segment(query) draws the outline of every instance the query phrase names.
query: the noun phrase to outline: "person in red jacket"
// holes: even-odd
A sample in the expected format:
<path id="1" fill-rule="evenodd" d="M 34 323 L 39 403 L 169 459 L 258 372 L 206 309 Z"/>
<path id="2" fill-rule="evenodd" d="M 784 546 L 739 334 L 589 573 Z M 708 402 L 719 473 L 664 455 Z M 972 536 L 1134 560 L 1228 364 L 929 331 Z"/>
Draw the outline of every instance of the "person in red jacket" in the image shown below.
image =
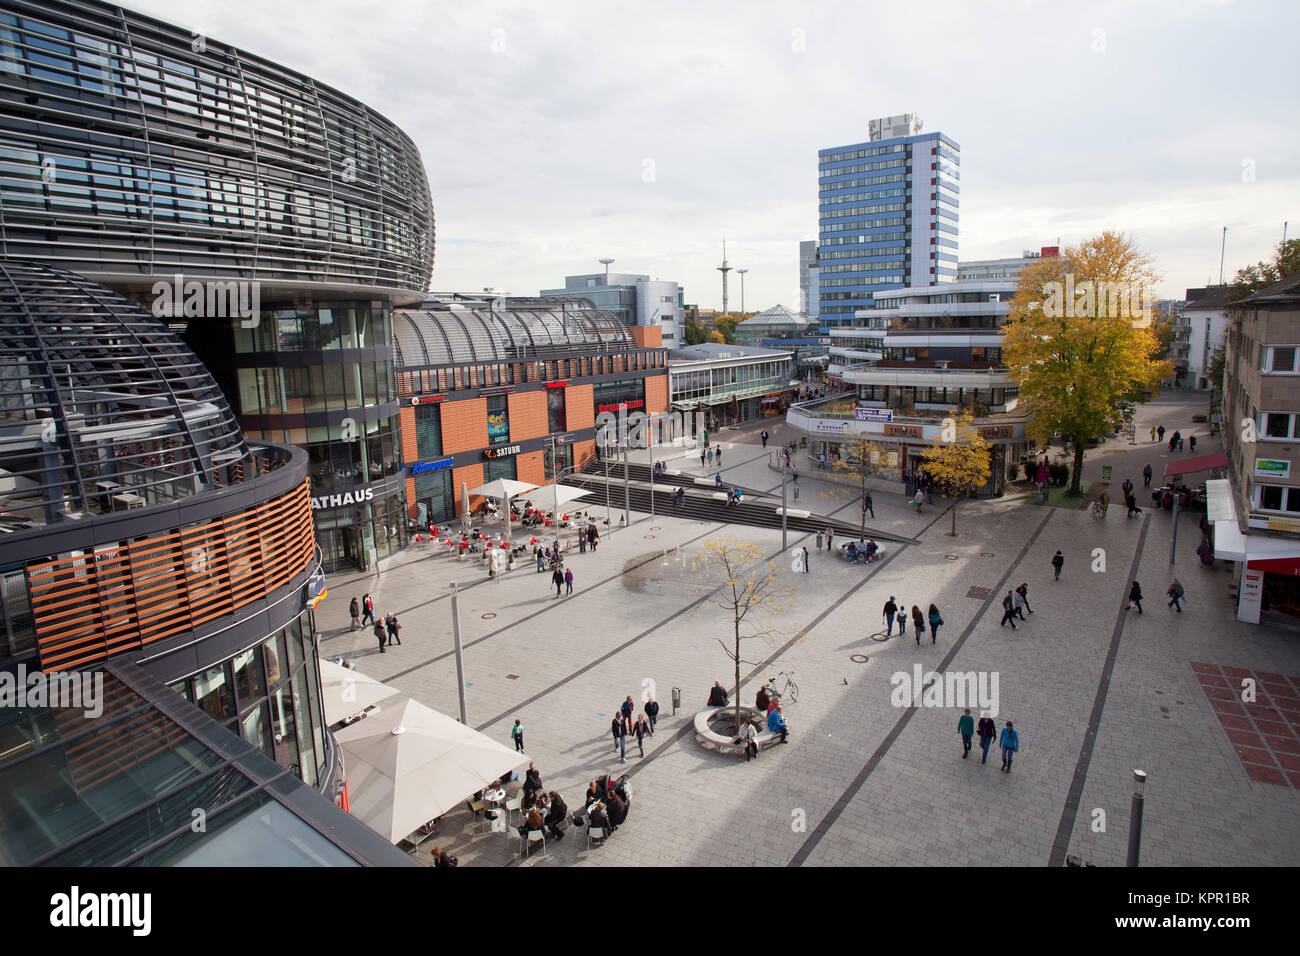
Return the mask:
<path id="1" fill-rule="evenodd" d="M 986 763 L 990 745 L 996 733 L 996 724 L 985 710 L 978 723 L 977 731 L 983 756 L 981 763 Z"/>

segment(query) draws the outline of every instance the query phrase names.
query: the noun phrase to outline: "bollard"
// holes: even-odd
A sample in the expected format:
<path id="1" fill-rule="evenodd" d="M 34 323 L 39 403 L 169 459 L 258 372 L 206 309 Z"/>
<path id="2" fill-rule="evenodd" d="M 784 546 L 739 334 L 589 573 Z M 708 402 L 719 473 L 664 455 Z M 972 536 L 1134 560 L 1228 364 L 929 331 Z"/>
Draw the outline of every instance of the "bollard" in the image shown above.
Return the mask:
<path id="1" fill-rule="evenodd" d="M 674 717 L 681 704 L 681 688 L 674 686 L 671 690 L 671 695 Z"/>

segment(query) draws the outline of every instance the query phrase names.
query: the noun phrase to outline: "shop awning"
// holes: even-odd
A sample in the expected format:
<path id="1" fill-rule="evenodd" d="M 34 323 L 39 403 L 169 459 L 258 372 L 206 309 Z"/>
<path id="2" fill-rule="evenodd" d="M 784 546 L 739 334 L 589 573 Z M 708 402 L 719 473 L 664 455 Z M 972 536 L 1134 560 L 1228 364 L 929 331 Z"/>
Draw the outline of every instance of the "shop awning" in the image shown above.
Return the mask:
<path id="1" fill-rule="evenodd" d="M 1214 525 L 1214 558 L 1248 563 L 1251 568 L 1281 573 L 1293 573 L 1290 569 L 1300 562 L 1300 540 L 1279 538 L 1263 534 L 1243 534 L 1235 520 L 1216 521 Z"/>
<path id="2" fill-rule="evenodd" d="M 1187 474 L 1227 467 L 1226 453 L 1221 452 L 1213 454 L 1186 459 L 1176 462 L 1167 463 L 1164 470 L 1165 477 L 1181 474 Z"/>

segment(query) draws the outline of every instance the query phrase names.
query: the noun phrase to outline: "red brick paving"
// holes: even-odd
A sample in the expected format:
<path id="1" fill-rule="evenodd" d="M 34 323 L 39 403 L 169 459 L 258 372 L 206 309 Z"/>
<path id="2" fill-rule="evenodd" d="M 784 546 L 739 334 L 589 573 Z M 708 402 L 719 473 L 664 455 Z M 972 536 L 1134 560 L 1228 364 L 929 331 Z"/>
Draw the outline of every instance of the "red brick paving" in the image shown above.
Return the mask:
<path id="1" fill-rule="evenodd" d="M 1202 662 L 1192 662 L 1191 666 L 1204 693 L 1249 778 L 1256 781 L 1300 790 L 1300 678 Z M 1243 678 L 1254 679 L 1257 700 L 1248 703 L 1241 700 Z"/>

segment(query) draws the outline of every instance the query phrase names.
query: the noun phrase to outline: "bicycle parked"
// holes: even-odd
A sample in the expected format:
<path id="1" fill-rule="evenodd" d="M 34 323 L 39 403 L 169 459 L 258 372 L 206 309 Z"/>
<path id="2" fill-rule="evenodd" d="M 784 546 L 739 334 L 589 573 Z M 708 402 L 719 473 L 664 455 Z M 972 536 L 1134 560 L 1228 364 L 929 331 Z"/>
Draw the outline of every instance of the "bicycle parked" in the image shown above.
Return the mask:
<path id="1" fill-rule="evenodd" d="M 792 673 L 780 672 L 777 676 L 769 678 L 766 687 L 769 695 L 781 699 L 787 696 L 790 702 L 798 702 L 798 687 L 793 678 Z M 778 690 L 777 678 L 784 678 L 784 682 Z"/>

